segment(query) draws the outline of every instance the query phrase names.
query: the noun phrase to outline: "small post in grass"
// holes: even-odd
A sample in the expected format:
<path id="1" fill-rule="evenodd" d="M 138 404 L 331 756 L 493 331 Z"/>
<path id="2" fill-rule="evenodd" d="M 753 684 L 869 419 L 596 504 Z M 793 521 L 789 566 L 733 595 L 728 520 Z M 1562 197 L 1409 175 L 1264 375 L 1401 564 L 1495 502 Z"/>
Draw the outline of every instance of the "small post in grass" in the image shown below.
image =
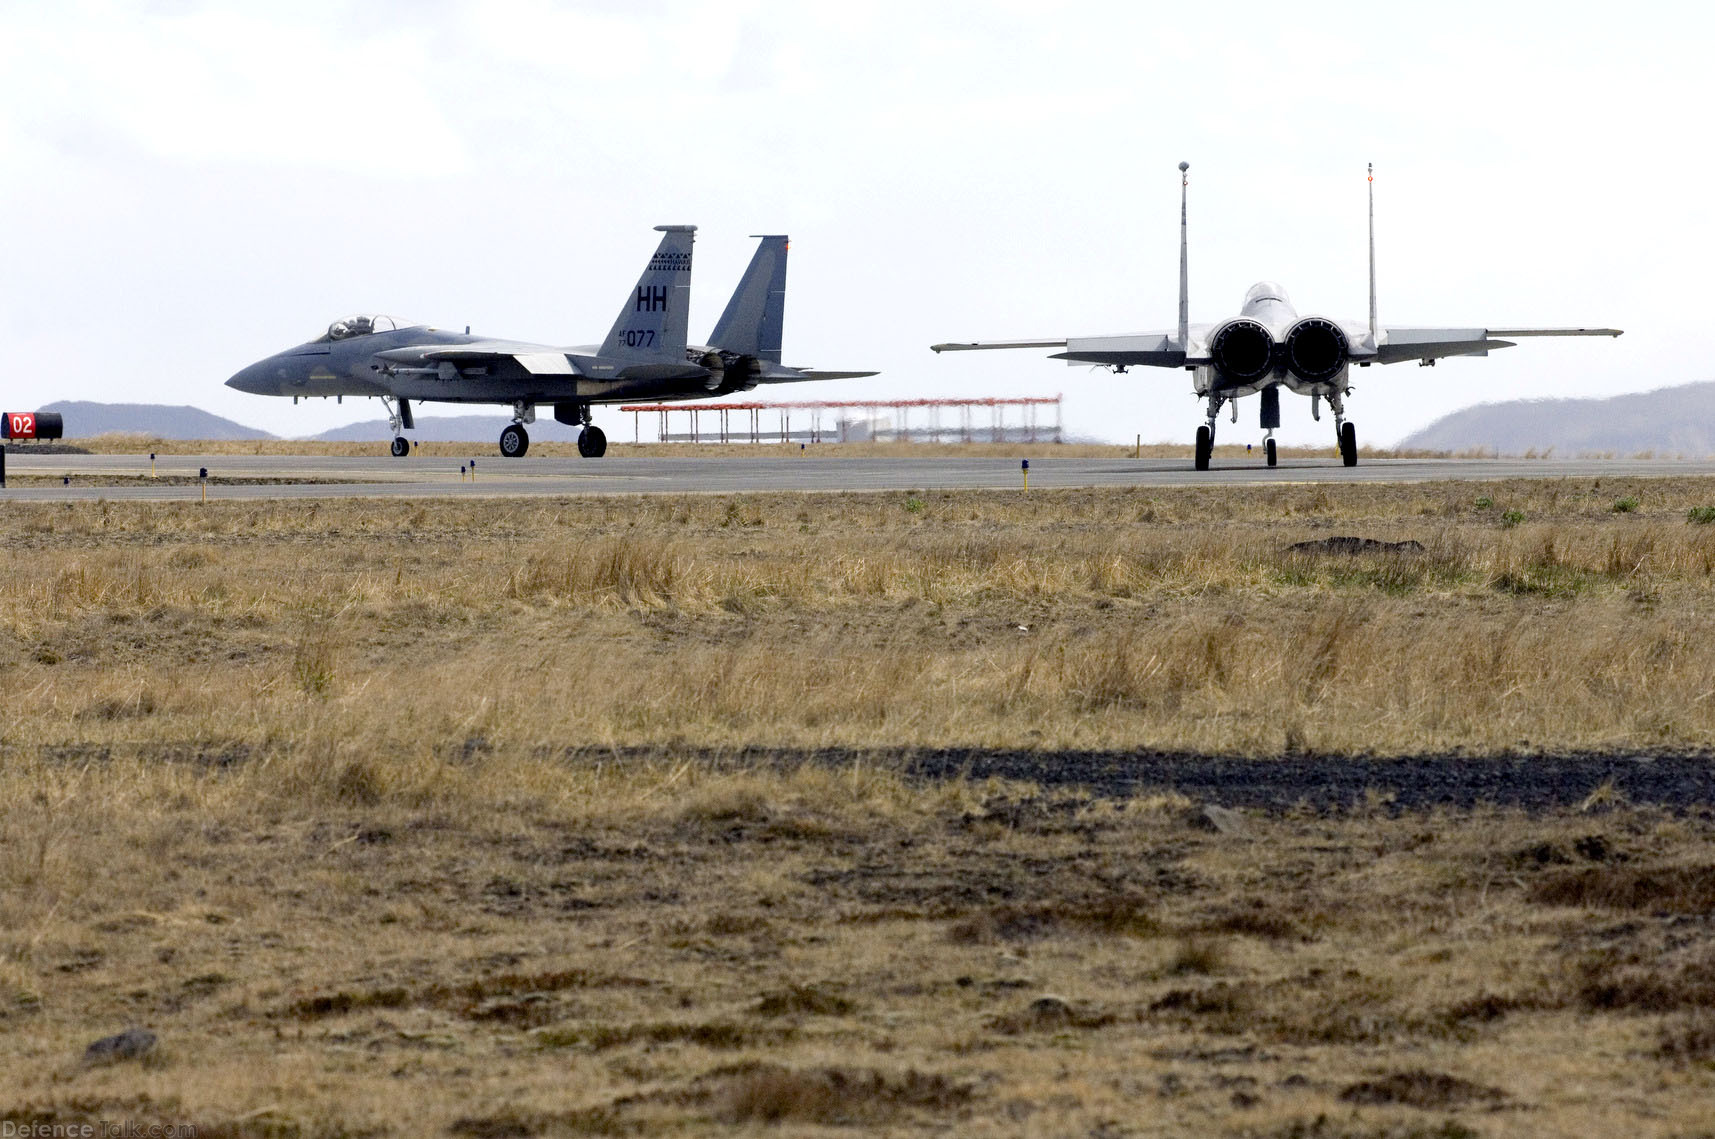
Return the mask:
<path id="1" fill-rule="evenodd" d="M 207 498 L 207 483 L 208 471 L 206 467 L 201 467 L 199 470 L 199 482 L 201 486 L 201 499 L 202 503 L 206 504 Z"/>
<path id="2" fill-rule="evenodd" d="M 1021 468 L 1023 479 L 1023 491 L 1028 492 L 1028 479 L 1029 463 L 1028 459 L 1021 460 Z"/>
<path id="3" fill-rule="evenodd" d="M 151 474 L 150 476 L 152 479 L 156 477 L 156 453 L 150 453 L 151 470 Z"/>

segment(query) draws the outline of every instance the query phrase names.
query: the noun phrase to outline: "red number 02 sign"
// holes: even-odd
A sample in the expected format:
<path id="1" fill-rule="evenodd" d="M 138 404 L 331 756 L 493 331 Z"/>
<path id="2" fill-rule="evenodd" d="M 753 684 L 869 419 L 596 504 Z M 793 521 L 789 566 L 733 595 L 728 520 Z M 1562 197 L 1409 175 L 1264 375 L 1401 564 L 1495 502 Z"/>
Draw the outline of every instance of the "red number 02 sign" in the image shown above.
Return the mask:
<path id="1" fill-rule="evenodd" d="M 23 438 L 34 438 L 36 434 L 36 416 L 32 413 L 6 413 L 7 437 L 16 439 Z"/>

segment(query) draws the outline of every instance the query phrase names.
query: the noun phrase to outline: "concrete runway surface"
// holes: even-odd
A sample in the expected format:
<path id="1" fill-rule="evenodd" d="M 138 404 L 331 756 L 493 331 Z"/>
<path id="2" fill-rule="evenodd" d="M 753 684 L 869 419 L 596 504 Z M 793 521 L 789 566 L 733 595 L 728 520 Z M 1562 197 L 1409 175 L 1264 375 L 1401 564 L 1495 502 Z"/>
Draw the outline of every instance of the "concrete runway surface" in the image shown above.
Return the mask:
<path id="1" fill-rule="evenodd" d="M 505 460 L 477 446 L 475 480 L 461 480 L 457 458 L 197 455 L 163 456 L 155 466 L 160 477 L 194 478 L 203 466 L 210 471 L 209 500 L 375 497 L 409 499 L 449 497 L 607 495 L 702 492 L 867 491 L 1021 488 L 1019 461 L 994 458 L 843 458 L 820 455 L 699 458 L 532 458 Z M 1266 468 L 1259 454 L 1255 460 L 1219 462 L 1208 472 L 1195 472 L 1189 459 L 1032 458 L 1029 474 L 1031 488 L 1233 486 L 1264 484 L 1692 476 L 1715 476 L 1715 460 L 1571 459 L 1512 460 L 1398 459 L 1366 461 L 1347 469 L 1334 460 L 1283 460 L 1277 468 Z M 199 484 L 150 483 L 148 455 L 31 455 L 27 447 L 7 448 L 8 485 L 0 501 L 200 500 Z M 19 476 L 116 480 L 115 485 L 18 485 Z"/>

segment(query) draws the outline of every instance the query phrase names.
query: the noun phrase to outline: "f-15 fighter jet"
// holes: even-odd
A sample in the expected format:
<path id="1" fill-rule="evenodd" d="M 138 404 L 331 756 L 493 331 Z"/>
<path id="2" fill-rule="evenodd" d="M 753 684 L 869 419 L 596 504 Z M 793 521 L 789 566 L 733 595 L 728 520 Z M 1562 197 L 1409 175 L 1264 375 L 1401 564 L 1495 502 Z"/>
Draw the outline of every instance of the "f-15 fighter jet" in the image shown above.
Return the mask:
<path id="1" fill-rule="evenodd" d="M 1361 367 L 1415 360 L 1426 367 L 1449 355 L 1487 355 L 1491 349 L 1510 347 L 1517 338 L 1560 336 L 1620 336 L 1621 330 L 1605 328 L 1438 328 L 1383 326 L 1377 320 L 1374 225 L 1373 166 L 1370 171 L 1369 317 L 1367 323 L 1298 313 L 1279 284 L 1264 281 L 1250 287 L 1237 316 L 1212 324 L 1193 324 L 1188 321 L 1187 164 L 1183 161 L 1178 329 L 1119 336 L 1071 337 L 1059 340 L 947 343 L 932 345 L 934 352 L 1024 348 L 1063 348 L 1049 358 L 1108 367 L 1123 374 L 1131 366 L 1182 368 L 1192 372 L 1193 392 L 1207 402 L 1207 423 L 1196 431 L 1195 469 L 1209 469 L 1218 415 L 1223 406 L 1251 393 L 1261 393 L 1260 426 L 1265 432 L 1266 464 L 1276 465 L 1275 431 L 1280 425 L 1279 388 L 1310 396 L 1312 417 L 1320 422 L 1320 403 L 1325 399 L 1335 416 L 1336 441 L 1344 466 L 1356 466 L 1358 451 L 1355 426 L 1344 417 L 1351 364 Z"/>
<path id="2" fill-rule="evenodd" d="M 766 238 L 707 347 L 687 345 L 688 307 L 695 225 L 656 226 L 664 236 L 602 345 L 566 348 L 447 332 L 383 315 L 359 315 L 335 321 L 321 337 L 250 365 L 226 381 L 228 386 L 253 394 L 303 396 L 369 396 L 381 399 L 389 415 L 393 456 L 407 456 L 411 447 L 401 431 L 414 429 L 413 401 L 511 404 L 514 421 L 500 435 L 501 455 L 516 458 L 526 454 L 538 404 L 551 404 L 556 421 L 584 425 L 577 444 L 581 455 L 594 458 L 606 453 L 606 434 L 592 423 L 592 404 L 633 400 L 709 398 L 755 387 L 759 383 L 874 375 L 866 372 L 833 373 L 781 367 L 779 347 L 783 321 L 786 238 Z"/>

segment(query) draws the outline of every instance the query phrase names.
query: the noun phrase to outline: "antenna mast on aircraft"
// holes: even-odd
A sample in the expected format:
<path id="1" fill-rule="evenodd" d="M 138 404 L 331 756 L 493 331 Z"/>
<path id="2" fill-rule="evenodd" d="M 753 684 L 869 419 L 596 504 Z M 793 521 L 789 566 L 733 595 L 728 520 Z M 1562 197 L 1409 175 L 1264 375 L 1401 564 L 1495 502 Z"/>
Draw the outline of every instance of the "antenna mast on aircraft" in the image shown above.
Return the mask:
<path id="1" fill-rule="evenodd" d="M 1188 193 L 1188 162 L 1182 161 L 1178 167 L 1182 175 L 1181 250 L 1179 285 L 1178 347 L 1181 352 L 1189 353 L 1188 334 L 1188 258 L 1186 198 Z M 1372 326 L 1374 321 L 1372 303 Z"/>

